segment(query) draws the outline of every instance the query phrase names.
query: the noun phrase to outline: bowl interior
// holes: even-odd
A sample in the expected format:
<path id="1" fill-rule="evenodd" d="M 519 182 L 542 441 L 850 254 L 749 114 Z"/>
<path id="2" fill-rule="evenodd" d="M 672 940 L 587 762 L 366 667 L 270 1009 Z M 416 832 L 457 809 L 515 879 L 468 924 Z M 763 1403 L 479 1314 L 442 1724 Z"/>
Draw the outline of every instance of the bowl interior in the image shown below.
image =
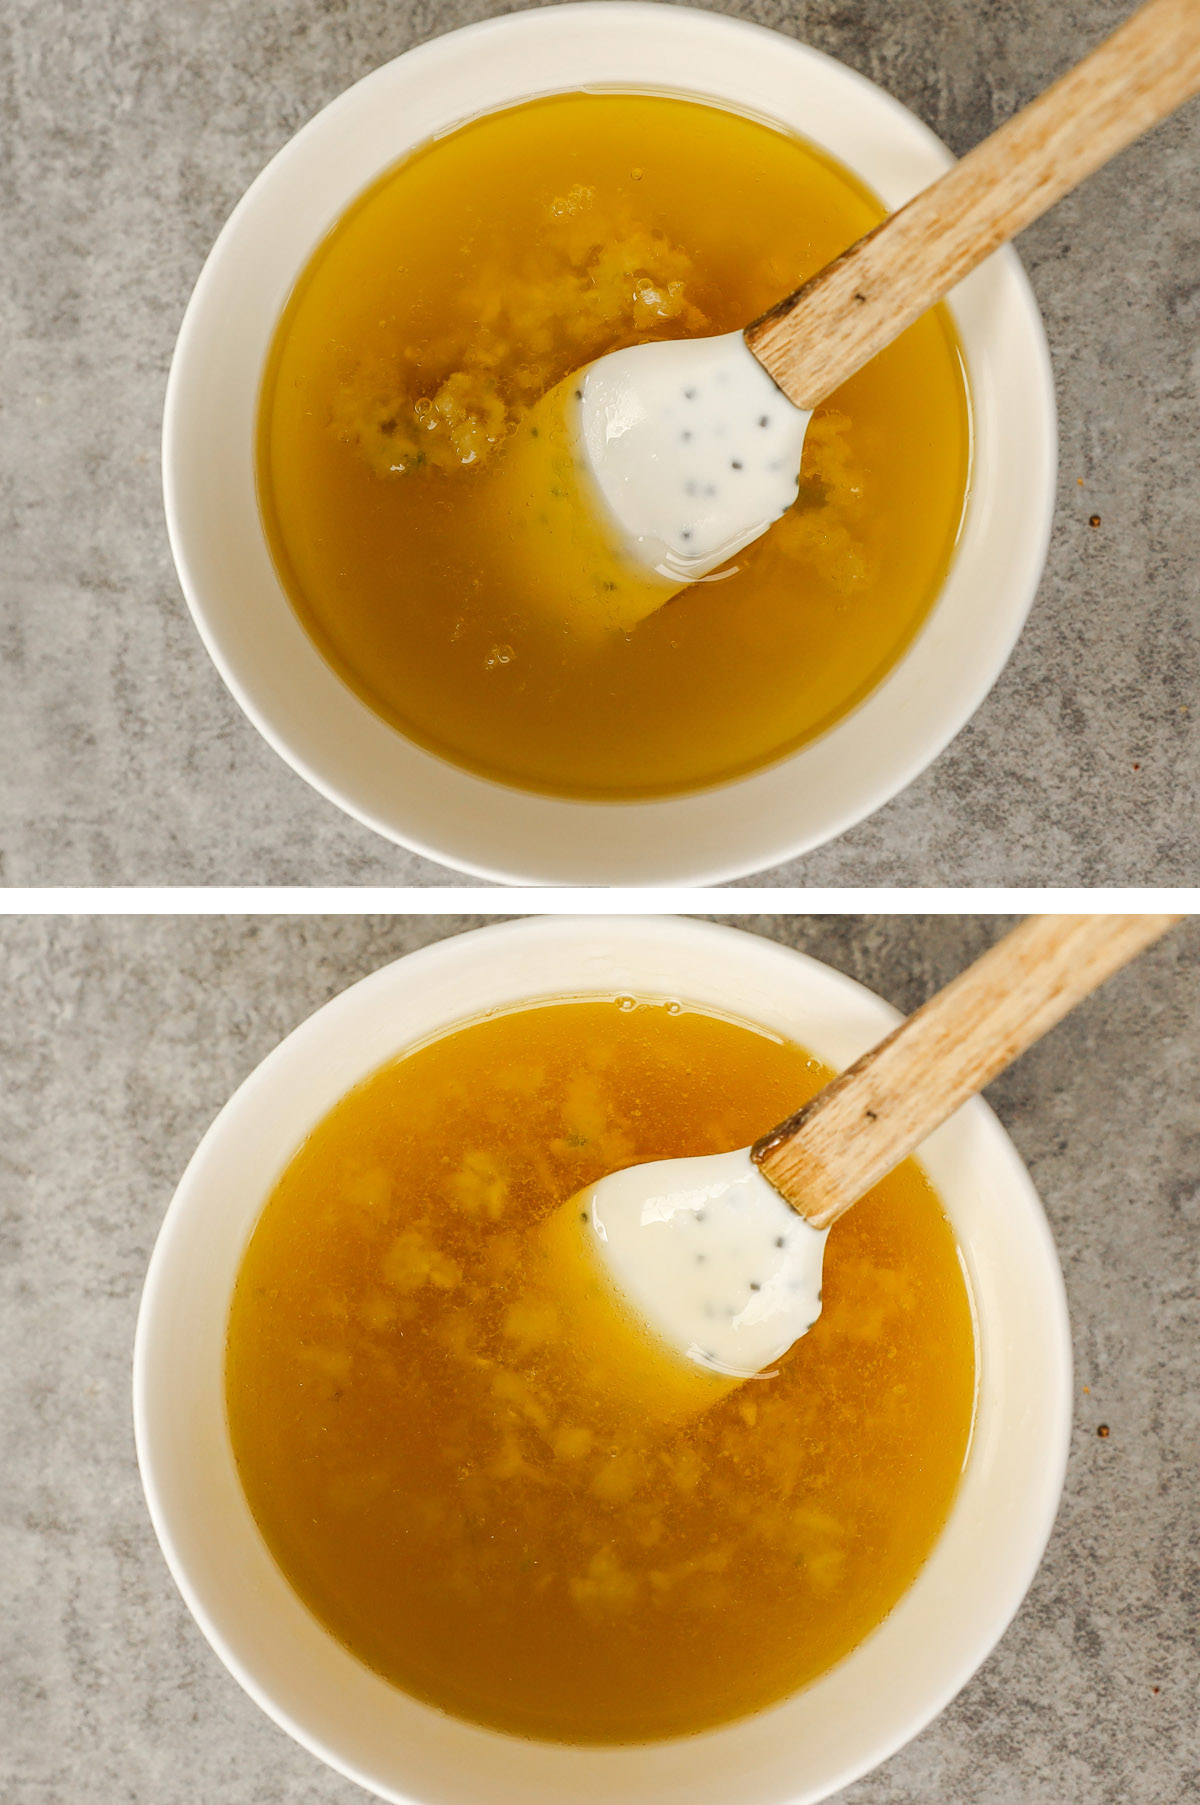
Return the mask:
<path id="1" fill-rule="evenodd" d="M 954 1222 L 977 1308 L 982 1376 L 973 1445 L 952 1515 L 923 1572 L 886 1621 L 852 1655 L 802 1693 L 758 1715 L 694 1738 L 637 1747 L 577 1749 L 507 1737 L 448 1717 L 389 1686 L 339 1646 L 298 1601 L 262 1543 L 239 1485 L 226 1428 L 223 1383 L 225 1322 L 240 1257 L 273 1183 L 316 1120 L 352 1085 L 400 1050 L 486 1010 L 545 997 L 631 992 L 703 1003 L 795 1037 L 833 1066 L 845 1066 L 897 1021 L 889 1006 L 830 968 L 750 934 L 697 921 L 557 918 L 488 926 L 406 958 L 362 981 L 316 1014 L 269 1056 L 222 1111 L 187 1170 L 165 1220 L 147 1278 L 135 1349 L 135 1420 L 139 1460 L 153 1521 L 173 1574 L 204 1633 L 233 1674 L 276 1721 L 319 1756 L 384 1799 L 458 1805 L 558 1805 L 562 1799 L 688 1805 L 795 1805 L 827 1797 L 913 1736 L 971 1676 L 1015 1612 L 1045 1547 L 1061 1488 L 1070 1415 L 1070 1346 L 1061 1276 L 1041 1207 L 1015 1151 L 985 1104 L 973 1102 L 927 1143 L 921 1157 Z"/>
<path id="2" fill-rule="evenodd" d="M 277 750 L 317 789 L 378 832 L 440 860 L 486 877 L 521 883 L 711 883 L 750 873 L 819 844 L 882 804 L 921 771 L 968 719 L 1000 672 L 1029 608 L 1045 556 L 1053 497 L 1056 429 L 1048 357 L 1037 311 L 1013 251 L 1000 252 L 955 291 L 952 303 L 975 410 L 972 489 L 958 551 L 941 596 L 912 645 L 882 684 L 828 734 L 769 768 L 715 789 L 659 801 L 604 803 L 536 796 L 465 772 L 410 742 L 372 713 L 325 662 L 291 608 L 274 572 L 257 508 L 253 451 L 259 385 L 276 321 L 311 252 L 356 195 L 409 150 L 466 119 L 545 92 L 602 87 L 666 91 L 742 110 L 804 135 L 840 160 L 894 209 L 947 168 L 950 154 L 912 114 L 858 74 L 792 40 L 743 22 L 683 7 L 588 0 L 581 4 L 526 11 L 454 32 L 410 52 L 355 85 L 308 124 L 278 155 L 246 193 L 212 250 L 184 319 L 168 385 L 163 451 L 167 522 L 182 586 L 206 646 L 240 705 Z"/>

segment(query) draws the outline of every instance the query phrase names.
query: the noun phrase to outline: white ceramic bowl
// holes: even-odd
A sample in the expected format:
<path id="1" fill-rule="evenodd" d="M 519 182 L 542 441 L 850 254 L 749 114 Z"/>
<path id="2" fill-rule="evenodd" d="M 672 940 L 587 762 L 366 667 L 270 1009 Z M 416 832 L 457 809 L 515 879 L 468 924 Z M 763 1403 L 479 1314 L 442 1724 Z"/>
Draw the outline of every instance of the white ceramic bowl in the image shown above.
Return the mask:
<path id="1" fill-rule="evenodd" d="M 198 1624 L 230 1671 L 273 1719 L 320 1758 L 386 1800 L 440 1805 L 808 1805 L 849 1783 L 915 1735 L 963 1686 L 1000 1637 L 1028 1587 L 1050 1532 L 1062 1485 L 1070 1420 L 1071 1351 L 1062 1279 L 1043 1212 L 1016 1152 L 986 1105 L 973 1101 L 928 1142 L 921 1157 L 951 1216 L 975 1295 L 982 1371 L 975 1430 L 962 1484 L 946 1528 L 918 1579 L 882 1626 L 838 1666 L 797 1696 L 756 1716 L 693 1738 L 634 1747 L 573 1748 L 513 1738 L 448 1717 L 392 1688 L 338 1645 L 300 1603 L 262 1542 L 238 1482 L 225 1419 L 223 1365 L 228 1308 L 241 1255 L 275 1181 L 309 1131 L 342 1094 L 394 1054 L 454 1024 L 515 1002 L 564 995 L 637 993 L 706 1004 L 794 1037 L 831 1065 L 844 1067 L 897 1022 L 894 1010 L 851 980 L 795 952 L 740 930 L 675 918 L 536 918 L 482 928 L 402 959 L 353 986 L 292 1033 L 243 1084 L 208 1132 L 178 1187 L 153 1254 L 138 1322 L 134 1369 L 135 1439 L 150 1512 L 168 1564 Z"/>
<path id="2" fill-rule="evenodd" d="M 287 601 L 271 561 L 257 508 L 253 452 L 260 379 L 277 319 L 313 249 L 358 193 L 412 148 L 464 120 L 544 92 L 603 87 L 659 89 L 751 112 L 802 134 L 844 162 L 892 209 L 945 170 L 951 156 L 922 123 L 879 88 L 825 56 L 759 26 L 684 7 L 596 1 L 508 15 L 440 37 L 376 71 L 323 110 L 272 161 L 237 206 L 205 265 L 183 322 L 167 390 L 163 450 L 166 517 L 180 581 L 204 643 L 234 696 L 268 741 L 318 790 L 376 831 L 454 867 L 501 881 L 535 884 L 710 884 L 749 874 L 817 846 L 884 804 L 934 759 L 977 708 L 1004 666 L 1033 599 L 1049 540 L 1056 462 L 1055 409 L 1047 348 L 1034 301 L 1014 252 L 1002 251 L 957 290 L 951 303 L 968 367 L 975 426 L 972 490 L 960 544 L 941 597 L 899 665 L 853 713 L 812 744 L 756 774 L 706 791 L 657 801 L 599 802 L 541 797 L 473 775 L 418 747 L 371 712 L 323 659 Z"/>

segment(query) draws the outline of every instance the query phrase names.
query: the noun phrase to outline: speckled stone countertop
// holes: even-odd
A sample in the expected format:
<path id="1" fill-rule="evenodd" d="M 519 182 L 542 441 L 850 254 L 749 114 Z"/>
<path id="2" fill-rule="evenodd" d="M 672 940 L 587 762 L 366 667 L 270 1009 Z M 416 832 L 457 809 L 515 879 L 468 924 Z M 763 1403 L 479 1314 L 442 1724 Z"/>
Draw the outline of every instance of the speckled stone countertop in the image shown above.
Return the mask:
<path id="1" fill-rule="evenodd" d="M 303 122 L 350 83 L 424 37 L 513 8 L 487 0 L 74 0 L 9 0 L 0 13 L 0 81 L 8 145 L 0 177 L 0 236 L 7 247 L 0 324 L 0 517 L 4 541 L 0 643 L 0 884 L 439 884 L 443 868 L 389 845 L 318 797 L 268 749 L 226 693 L 187 617 L 167 551 L 158 478 L 159 425 L 167 365 L 186 299 L 217 231 L 253 175 Z M 970 727 L 907 793 L 831 845 L 753 881 L 771 884 L 1181 884 L 1200 875 L 1200 621 L 1196 342 L 1200 323 L 1200 106 L 1193 104 L 1030 230 L 1020 244 L 1048 326 L 1061 412 L 1060 498 L 1050 563 L 1032 618 L 1005 673 Z M 1129 9 L 1133 0 L 903 0 L 718 0 L 715 10 L 750 18 L 816 45 L 884 84 L 961 153 L 1031 97 Z"/>
<path id="2" fill-rule="evenodd" d="M 0 1797 L 6 1805 L 346 1805 L 366 1797 L 301 1750 L 259 1712 L 209 1651 L 170 1580 L 146 1516 L 133 1455 L 129 1394 L 132 1333 L 147 1257 L 174 1185 L 203 1130 L 234 1088 L 276 1041 L 331 995 L 396 955 L 473 925 L 463 918 L 12 919 L 0 923 L 0 1094 L 4 1095 L 0 1188 Z M 1046 1559 L 1015 1622 L 976 1678 L 922 1737 L 840 1797 L 849 1805 L 1188 1805 L 1200 1795 L 1200 1655 L 1195 1634 L 1200 1593 L 1200 1195 L 1200 927 L 1194 922 L 1121 974 L 988 1093 L 1040 1187 L 1066 1271 L 1077 1361 L 1075 1424 L 1066 1496 Z M 1003 925 L 992 919 L 755 917 L 740 924 L 816 954 L 909 1009 L 985 947 Z"/>

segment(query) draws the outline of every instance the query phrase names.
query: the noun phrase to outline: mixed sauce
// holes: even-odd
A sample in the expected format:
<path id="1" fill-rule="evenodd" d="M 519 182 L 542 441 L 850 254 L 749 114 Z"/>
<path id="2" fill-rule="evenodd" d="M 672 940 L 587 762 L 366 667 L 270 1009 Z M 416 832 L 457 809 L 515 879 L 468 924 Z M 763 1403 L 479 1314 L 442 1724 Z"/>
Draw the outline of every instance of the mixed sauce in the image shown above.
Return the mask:
<path id="1" fill-rule="evenodd" d="M 402 732 L 454 762 L 507 783 L 559 794 L 628 798 L 701 788 L 764 765 L 825 730 L 873 689 L 911 641 L 941 587 L 962 517 L 969 463 L 969 405 L 957 344 L 945 309 L 934 309 L 817 410 L 807 430 L 797 498 L 766 535 L 671 601 L 625 589 L 628 571 L 601 571 L 574 531 L 554 528 L 556 468 L 530 430 L 549 391 L 597 358 L 625 347 L 733 333 L 877 224 L 884 212 L 849 173 L 796 137 L 728 110 L 654 94 L 556 95 L 478 119 L 417 151 L 359 199 L 315 253 L 282 317 L 263 383 L 258 452 L 259 495 L 271 549 L 293 605 L 324 655 L 367 704 Z"/>
<path id="2" fill-rule="evenodd" d="M 921 1169 L 908 1161 L 829 1231 L 820 1320 L 766 1375 L 677 1409 L 668 1366 L 631 1328 L 599 1376 L 584 1344 L 571 1263 L 558 1261 L 552 1229 L 566 1199 L 630 1162 L 734 1150 L 819 1089 L 830 1075 L 799 1047 L 743 1024 L 674 1003 L 612 998 L 541 1003 L 463 1026 L 380 1069 L 335 1106 L 287 1167 L 254 1232 L 238 1277 L 229 1320 L 226 1387 L 230 1434 L 246 1496 L 265 1540 L 300 1598 L 345 1647 L 394 1684 L 446 1711 L 508 1732 L 572 1743 L 635 1742 L 693 1733 L 768 1706 L 820 1675 L 875 1628 L 913 1581 L 946 1519 L 966 1456 L 974 1408 L 975 1348 L 970 1301 L 953 1234 Z"/>

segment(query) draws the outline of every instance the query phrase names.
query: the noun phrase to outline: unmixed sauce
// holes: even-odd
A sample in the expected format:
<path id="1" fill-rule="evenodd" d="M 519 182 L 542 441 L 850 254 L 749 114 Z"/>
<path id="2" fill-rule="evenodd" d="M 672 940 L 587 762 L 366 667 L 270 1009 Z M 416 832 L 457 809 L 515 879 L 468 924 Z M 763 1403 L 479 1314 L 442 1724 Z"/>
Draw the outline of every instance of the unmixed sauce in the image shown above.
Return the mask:
<path id="1" fill-rule="evenodd" d="M 749 118 L 693 102 L 648 95 L 572 94 L 533 102 L 479 119 L 418 151 L 360 198 L 316 253 L 282 319 L 268 366 L 260 411 L 259 486 L 268 539 L 292 603 L 324 654 L 366 702 L 405 733 L 458 763 L 510 783 L 558 793 L 630 797 L 705 786 L 761 765 L 826 729 L 879 683 L 916 631 L 941 586 L 961 519 L 970 450 L 968 404 L 957 344 L 943 308 L 927 315 L 819 409 L 808 430 L 798 503 L 765 537 L 630 631 L 578 632 L 531 597 L 523 556 L 514 564 L 502 449 L 540 397 L 566 374 L 607 351 L 646 340 L 728 332 L 742 326 L 880 221 L 883 211 L 847 172 L 798 139 Z"/>
<path id="2" fill-rule="evenodd" d="M 231 1438 L 247 1497 L 264 1537 L 299 1596 L 345 1646 L 394 1683 L 447 1711 L 512 1732 L 569 1742 L 638 1741 L 694 1732 L 771 1704 L 818 1675 L 874 1629 L 913 1580 L 945 1520 L 965 1457 L 972 1419 L 975 1355 L 969 1300 L 949 1225 L 919 1167 L 906 1163 L 830 1231 L 821 1319 L 774 1370 L 682 1418 L 650 1408 L 650 1375 L 641 1369 L 597 1399 L 574 1384 L 571 1288 L 558 1295 L 543 1227 L 578 1187 L 630 1161 L 742 1147 L 829 1076 L 798 1047 L 693 1009 L 615 999 L 538 1005 L 466 1026 L 383 1068 L 335 1106 L 288 1167 L 254 1232 L 236 1285 L 228 1330 L 227 1395 Z"/>

